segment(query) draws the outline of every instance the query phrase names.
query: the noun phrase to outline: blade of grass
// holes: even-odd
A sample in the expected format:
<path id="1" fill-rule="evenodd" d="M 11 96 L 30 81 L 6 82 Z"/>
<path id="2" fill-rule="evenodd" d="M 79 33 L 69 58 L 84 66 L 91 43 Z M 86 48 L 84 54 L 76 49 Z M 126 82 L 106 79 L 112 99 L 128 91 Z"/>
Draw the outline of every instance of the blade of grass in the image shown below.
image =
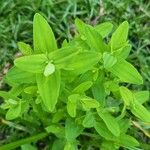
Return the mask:
<path id="1" fill-rule="evenodd" d="M 13 142 L 2 146 L 0 146 L 0 150 L 9 150 L 14 149 L 24 144 L 30 143 L 41 139 L 46 137 L 47 135 L 48 137 L 48 133 L 44 132 L 40 133 L 36 135 L 26 138 Z"/>

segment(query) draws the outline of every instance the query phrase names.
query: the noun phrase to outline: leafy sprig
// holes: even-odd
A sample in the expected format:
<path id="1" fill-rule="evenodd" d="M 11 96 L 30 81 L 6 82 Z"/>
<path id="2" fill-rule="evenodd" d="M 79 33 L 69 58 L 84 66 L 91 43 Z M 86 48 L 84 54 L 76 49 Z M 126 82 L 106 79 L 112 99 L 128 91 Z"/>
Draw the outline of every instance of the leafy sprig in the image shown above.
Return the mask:
<path id="1" fill-rule="evenodd" d="M 53 150 L 57 149 L 72 150 L 78 149 L 78 146 L 87 148 L 90 147 L 97 147 L 103 150 L 116 149 L 123 147 L 129 149 L 137 149 L 139 146 L 139 142 L 127 131 L 132 128 L 131 123 L 132 115 L 136 117 L 137 120 L 149 123 L 150 121 L 150 112 L 142 105 L 149 97 L 149 91 L 133 91 L 124 86 L 123 83 L 137 84 L 139 85 L 143 83 L 142 77 L 138 72 L 135 67 L 126 60 L 132 48 L 127 39 L 129 26 L 127 21 L 124 22 L 112 33 L 113 25 L 108 22 L 93 27 L 83 22 L 79 19 L 74 20 L 78 31 L 73 40 L 69 41 L 70 42 L 64 41 L 61 48 L 58 48 L 53 32 L 45 19 L 39 14 L 35 14 L 33 22 L 33 50 L 28 44 L 21 42 L 17 44 L 22 53 L 22 56 L 14 61 L 14 67 L 11 68 L 4 79 L 11 87 L 11 90 L 7 92 L 1 91 L 0 96 L 3 97 L 4 101 L 1 108 L 6 110 L 6 120 L 16 120 L 19 118 L 31 122 L 35 122 L 37 129 L 42 129 L 50 135 L 53 141 L 49 147 Z M 91 141 L 94 141 L 86 145 L 81 145 L 83 136 L 89 135 Z M 22 140 L 21 144 L 15 143 L 17 148 L 20 145 L 32 142 L 29 137 L 29 140 Z M 5 149 L 10 148 L 10 144 L 0 147 L 0 149 Z M 109 39 L 111 32 L 112 34 L 109 43 L 105 38 Z M 15 147 L 13 143 L 13 148 Z"/>

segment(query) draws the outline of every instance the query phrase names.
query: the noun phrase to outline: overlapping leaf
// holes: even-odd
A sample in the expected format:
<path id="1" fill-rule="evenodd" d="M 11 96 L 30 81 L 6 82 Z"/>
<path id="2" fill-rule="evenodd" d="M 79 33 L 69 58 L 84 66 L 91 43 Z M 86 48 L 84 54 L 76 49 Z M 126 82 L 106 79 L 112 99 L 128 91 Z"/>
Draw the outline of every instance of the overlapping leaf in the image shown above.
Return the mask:
<path id="1" fill-rule="evenodd" d="M 113 73 L 113 74 L 119 78 L 120 78 L 121 81 L 124 82 L 135 84 L 141 84 L 143 83 L 143 79 L 142 77 L 134 67 L 135 66 L 133 66 L 125 60 L 120 58 L 119 58 L 117 62 L 118 63 L 116 63 L 110 68 L 108 70 Z"/>
<path id="2" fill-rule="evenodd" d="M 15 66 L 19 68 L 21 70 L 33 73 L 41 73 L 43 72 L 48 60 L 46 56 L 47 55 L 41 54 L 36 54 L 38 55 L 25 56 L 18 58 L 14 61 Z"/>
<path id="3" fill-rule="evenodd" d="M 38 74 L 36 75 L 36 79 L 38 87 L 39 92 L 42 98 L 44 104 L 48 111 L 53 111 L 57 102 L 59 94 L 60 86 L 60 72 L 58 71 L 54 71 L 56 72 L 51 75 L 47 77 L 46 77 L 42 74 Z"/>
<path id="4" fill-rule="evenodd" d="M 111 42 L 110 40 L 111 46 L 111 51 L 114 51 L 121 48 L 122 47 L 126 44 L 128 33 L 129 26 L 127 21 L 124 21 L 123 23 L 119 25 L 119 26 L 113 34 L 111 38 Z"/>
<path id="5" fill-rule="evenodd" d="M 118 136 L 120 135 L 120 130 L 119 125 L 117 121 L 112 115 L 107 112 L 104 112 L 104 110 L 100 108 L 97 109 L 98 115 L 101 117 L 99 118 L 103 118 L 102 119 L 105 123 L 107 127 L 113 135 Z"/>

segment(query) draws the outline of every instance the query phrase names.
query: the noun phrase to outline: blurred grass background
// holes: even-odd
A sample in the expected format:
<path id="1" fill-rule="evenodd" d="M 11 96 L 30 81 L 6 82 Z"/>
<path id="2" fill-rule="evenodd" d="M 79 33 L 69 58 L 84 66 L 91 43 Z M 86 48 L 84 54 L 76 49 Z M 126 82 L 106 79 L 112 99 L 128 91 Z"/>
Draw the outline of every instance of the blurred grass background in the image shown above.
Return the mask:
<path id="1" fill-rule="evenodd" d="M 0 80 L 5 73 L 5 69 L 10 66 L 13 62 L 14 57 L 18 50 L 17 45 L 17 41 L 22 41 L 32 45 L 32 23 L 33 17 L 36 12 L 40 12 L 47 19 L 53 30 L 56 36 L 57 40 L 59 44 L 65 39 L 71 38 L 75 30 L 74 25 L 74 19 L 77 17 L 83 20 L 88 23 L 93 25 L 101 23 L 105 21 L 110 21 L 116 26 L 123 21 L 126 20 L 130 23 L 129 39 L 133 46 L 131 54 L 128 60 L 134 64 L 135 66 L 141 73 L 144 78 L 144 84 L 137 89 L 146 89 L 150 90 L 150 0 L 24 0 L 0 0 Z M 2 136 L 10 135 L 9 140 L 13 139 L 18 138 L 18 132 L 12 128 L 8 128 L 8 127 L 4 125 L 0 127 L 0 140 L 5 138 Z M 135 85 L 133 88 L 137 88 Z M 23 137 L 23 134 L 19 135 Z M 5 141 L 1 141 L 2 143 Z"/>
<path id="2" fill-rule="evenodd" d="M 72 33 L 74 29 L 74 18 L 78 17 L 90 24 L 97 24 L 106 21 L 111 21 L 114 25 L 118 25 L 120 23 L 124 20 L 128 20 L 130 27 L 129 38 L 133 46 L 131 54 L 129 60 L 139 69 L 143 76 L 145 81 L 144 86 L 141 86 L 141 88 L 150 89 L 150 33 L 150 0 L 87 0 L 24 0 L 26 1 L 18 0 L 0 0 L 0 65 L 1 77 L 3 73 L 3 68 L 7 67 L 8 63 L 12 64 L 14 55 L 17 51 L 17 41 L 23 41 L 27 43 L 32 44 L 32 23 L 33 17 L 36 12 L 40 12 L 46 17 L 54 32 L 56 36 L 59 44 L 64 38 L 71 38 Z"/>

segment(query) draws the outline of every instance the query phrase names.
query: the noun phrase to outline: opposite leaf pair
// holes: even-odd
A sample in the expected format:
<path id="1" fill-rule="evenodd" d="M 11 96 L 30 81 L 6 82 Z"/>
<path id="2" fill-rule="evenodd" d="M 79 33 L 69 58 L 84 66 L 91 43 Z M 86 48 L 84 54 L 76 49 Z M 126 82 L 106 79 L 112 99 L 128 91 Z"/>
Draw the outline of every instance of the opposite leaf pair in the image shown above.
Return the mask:
<path id="1" fill-rule="evenodd" d="M 49 148 L 53 150 L 61 149 L 70 150 L 77 150 L 79 145 L 82 149 L 99 148 L 103 150 L 115 150 L 121 147 L 129 149 L 135 149 L 139 146 L 139 142 L 132 136 L 128 129 L 136 130 L 131 125 L 131 119 L 137 119 L 137 118 L 141 121 L 149 122 L 150 118 L 150 112 L 142 105 L 149 97 L 149 92 L 147 91 L 134 92 L 122 86 L 120 86 L 123 82 L 135 84 L 143 84 L 143 79 L 136 69 L 136 68 L 126 61 L 131 49 L 131 45 L 127 42 L 128 30 L 128 23 L 125 21 L 112 33 L 113 26 L 110 22 L 103 23 L 94 27 L 86 24 L 77 18 L 75 22 L 78 32 L 73 39 L 63 42 L 61 48 L 58 48 L 52 30 L 45 19 L 39 14 L 35 14 L 33 24 L 33 50 L 29 45 L 22 42 L 18 43 L 19 48 L 24 56 L 17 58 L 14 62 L 15 66 L 10 69 L 5 77 L 5 81 L 12 87 L 10 91 L 6 92 L 0 92 L 0 96 L 5 100 L 4 103 L 1 107 L 3 110 L 8 109 L 6 112 L 6 119 L 12 120 L 17 119 L 23 120 L 29 124 L 25 125 L 36 131 L 40 131 L 42 127 L 51 137 L 51 143 L 49 143 Z M 88 138 L 91 142 L 84 143 Z M 133 118 L 132 114 L 137 117 Z M 28 133 L 33 134 L 34 131 Z M 109 39 L 111 33 L 112 35 Z"/>

